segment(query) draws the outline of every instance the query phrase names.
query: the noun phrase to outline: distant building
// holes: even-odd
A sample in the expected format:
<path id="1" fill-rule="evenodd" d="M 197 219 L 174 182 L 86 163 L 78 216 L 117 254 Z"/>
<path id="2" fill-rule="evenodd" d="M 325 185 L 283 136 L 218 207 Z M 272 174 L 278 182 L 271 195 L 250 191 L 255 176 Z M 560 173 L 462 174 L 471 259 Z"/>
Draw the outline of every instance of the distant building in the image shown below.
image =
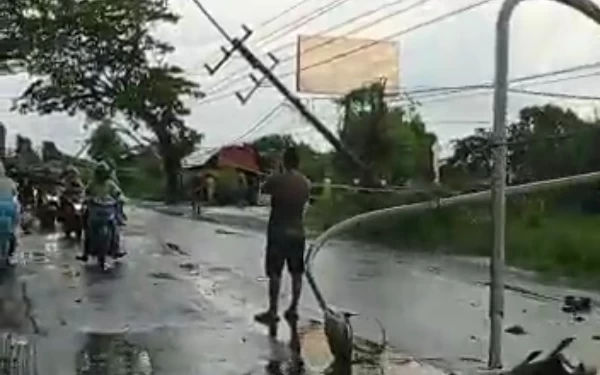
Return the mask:
<path id="1" fill-rule="evenodd" d="M 199 150 L 183 160 L 184 180 L 188 181 L 188 186 L 193 184 L 194 178 L 200 175 L 210 175 L 216 179 L 216 199 L 223 204 L 245 201 L 251 204 L 255 204 L 258 198 L 259 180 L 262 175 L 260 155 L 254 146 L 245 144 L 243 145 L 230 145 L 219 148 Z"/>
<path id="2" fill-rule="evenodd" d="M 186 158 L 183 162 L 183 169 L 190 170 L 233 168 L 244 172 L 258 175 L 261 173 L 260 162 L 260 156 L 257 150 L 252 145 L 230 145 L 215 149 L 206 149 L 197 151 Z"/>

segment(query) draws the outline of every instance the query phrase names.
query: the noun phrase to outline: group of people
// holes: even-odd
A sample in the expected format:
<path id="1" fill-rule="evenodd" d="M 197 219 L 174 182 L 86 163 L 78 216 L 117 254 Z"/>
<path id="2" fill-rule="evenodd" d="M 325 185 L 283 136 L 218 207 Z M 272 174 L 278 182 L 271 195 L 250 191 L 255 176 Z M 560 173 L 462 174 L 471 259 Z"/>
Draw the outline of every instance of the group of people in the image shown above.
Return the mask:
<path id="1" fill-rule="evenodd" d="M 124 196 L 108 163 L 102 161 L 97 164 L 94 171 L 93 177 L 88 185 L 84 185 L 78 169 L 73 166 L 68 166 L 62 176 L 63 191 L 60 200 L 61 207 L 67 204 L 69 200 L 81 198 L 84 202 L 113 200 L 119 203 L 118 221 L 122 226 L 126 218 L 123 211 Z M 30 183 L 25 180 L 22 186 L 18 186 L 16 182 L 7 175 L 4 164 L 0 161 L 0 217 L 9 219 L 11 228 L 9 250 L 9 256 L 13 255 L 17 246 L 16 232 L 20 222 L 21 206 L 20 200 L 29 201 L 33 199 L 33 189 Z M 87 261 L 90 255 L 91 246 L 89 236 L 85 235 L 83 253 L 76 258 L 83 261 Z M 89 212 L 87 207 L 83 212 L 83 222 L 84 232 L 87 228 Z M 126 254 L 117 247 L 114 257 L 121 257 Z"/>
<path id="2" fill-rule="evenodd" d="M 293 320 L 298 318 L 298 305 L 301 293 L 304 268 L 304 256 L 306 241 L 304 226 L 304 212 L 310 193 L 310 182 L 299 170 L 300 161 L 296 148 L 288 148 L 283 155 L 284 171 L 278 172 L 267 179 L 263 186 L 263 192 L 271 196 L 271 210 L 268 225 L 265 264 L 265 272 L 269 279 L 269 306 L 267 310 L 256 315 L 255 320 L 264 324 L 271 324 L 278 321 L 278 305 L 281 279 L 284 266 L 286 266 L 291 275 L 292 285 L 292 300 L 284 315 L 286 319 Z M 76 167 L 67 168 L 64 175 L 64 188 L 66 193 L 75 195 L 83 193 L 86 201 L 112 199 L 122 203 L 124 198 L 121 190 L 112 175 L 111 169 L 107 163 L 101 161 L 95 169 L 92 180 L 85 189 Z M 19 221 L 20 210 L 16 183 L 6 175 L 4 166 L 0 161 L 0 217 L 11 217 L 15 234 Z M 85 236 L 83 254 L 77 258 L 86 262 L 90 254 L 89 236 Z M 121 207 L 119 215 L 120 225 L 126 220 Z M 16 247 L 16 239 L 13 235 L 11 242 L 12 254 Z M 86 224 L 89 213 L 86 209 L 83 220 Z M 116 256 L 125 255 L 119 250 Z"/>

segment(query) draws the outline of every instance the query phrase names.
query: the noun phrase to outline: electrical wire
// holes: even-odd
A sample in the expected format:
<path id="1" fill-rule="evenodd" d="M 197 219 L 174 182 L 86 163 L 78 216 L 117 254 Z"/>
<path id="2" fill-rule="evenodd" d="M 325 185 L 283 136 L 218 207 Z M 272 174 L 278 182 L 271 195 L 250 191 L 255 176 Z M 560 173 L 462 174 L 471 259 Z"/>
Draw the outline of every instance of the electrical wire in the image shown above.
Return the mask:
<path id="1" fill-rule="evenodd" d="M 342 22 L 320 32 L 318 34 L 326 34 L 341 28 L 347 25 L 385 9 L 391 6 L 400 4 L 408 0 L 396 0 L 392 2 L 384 4 L 374 9 L 369 10 Z M 344 36 L 348 36 L 371 27 L 383 21 L 402 14 L 431 0 L 422 0 L 413 6 L 397 10 L 371 21 L 367 25 L 362 25 L 345 33 Z M 209 94 L 218 92 L 217 87 L 222 85 L 227 82 L 233 83 L 238 82 L 246 78 L 246 74 L 250 70 L 246 67 L 242 67 L 221 80 L 206 91 Z M 278 52 L 289 47 L 294 47 L 297 42 L 293 41 L 270 50 L 271 53 Z M 325 42 L 308 48 L 305 53 L 331 43 L 329 40 Z M 280 63 L 289 61 L 295 58 L 296 54 L 293 54 L 279 59 Z"/>
<path id="2" fill-rule="evenodd" d="M 428 87 L 416 89 L 406 89 L 402 91 L 404 97 L 396 100 L 392 100 L 392 102 L 403 102 L 409 100 L 417 100 L 421 104 L 427 104 L 461 98 L 468 98 L 490 93 L 490 91 L 484 93 L 471 91 L 489 90 L 493 88 L 493 84 L 488 82 L 477 84 L 473 84 L 457 86 Z M 534 82 L 528 82 L 542 78 L 548 78 L 559 75 L 581 71 L 596 67 L 600 67 L 600 61 L 582 64 L 547 72 L 528 75 L 517 77 L 509 80 L 509 83 L 521 86 L 541 85 L 550 84 L 585 78 L 600 76 L 600 72 L 594 72 L 549 80 Z M 231 93 L 226 93 L 221 95 L 206 99 L 199 103 L 202 105 L 222 100 L 231 96 Z M 330 100 L 332 98 L 322 98 Z M 422 99 L 431 99 L 424 101 Z"/>
<path id="3" fill-rule="evenodd" d="M 312 0 L 301 0 L 277 14 L 262 22 L 259 26 L 259 28 L 261 28 L 265 27 L 282 17 L 293 11 Z"/>
<path id="4" fill-rule="evenodd" d="M 331 1 L 312 12 L 312 13 L 300 18 L 294 22 L 283 27 L 270 33 L 266 36 L 259 39 L 256 43 L 259 44 L 266 44 L 269 40 L 276 39 L 284 35 L 288 34 L 294 30 L 327 13 L 337 8 L 351 0 L 331 0 Z M 274 36 L 278 34 L 282 34 L 278 37 Z M 282 29 L 285 32 L 281 33 Z"/>
<path id="5" fill-rule="evenodd" d="M 496 0 L 479 0 L 479 1 L 443 14 L 426 21 L 417 24 L 397 32 L 395 32 L 383 38 L 376 40 L 366 42 L 358 46 L 325 59 L 314 63 L 299 69 L 298 73 L 318 67 L 362 51 L 377 45 L 382 41 L 386 41 L 392 40 L 418 30 L 446 20 L 455 16 L 462 14 L 489 3 Z M 284 78 L 296 74 L 295 70 L 281 74 L 279 77 Z M 252 89 L 251 85 L 245 89 Z M 235 91 L 228 94 L 228 96 L 234 93 Z"/>
<path id="6" fill-rule="evenodd" d="M 281 102 L 270 110 L 265 113 L 257 122 L 246 131 L 233 140 L 226 144 L 232 144 L 236 143 L 245 138 L 267 124 L 270 119 L 282 108 L 284 107 L 284 102 Z"/>
<path id="7" fill-rule="evenodd" d="M 271 17 L 261 22 L 254 30 L 255 32 L 265 27 L 274 22 L 278 19 L 284 16 L 300 7 L 306 3 L 307 3 L 313 0 L 301 0 L 286 8 L 282 11 Z M 217 43 L 220 41 L 220 37 L 219 39 L 215 39 L 206 43 L 209 44 Z M 209 55 L 204 60 L 212 58 Z M 211 55 L 216 57 L 216 54 Z"/>
<path id="8" fill-rule="evenodd" d="M 513 93 L 529 95 L 550 97 L 561 98 L 565 99 L 588 100 L 596 101 L 600 100 L 600 97 L 596 96 L 581 95 L 551 92 L 543 91 L 535 91 L 523 89 L 509 88 L 508 91 Z"/>
<path id="9" fill-rule="evenodd" d="M 547 78 L 568 73 L 573 73 L 582 70 L 586 70 L 591 68 L 600 67 L 600 61 L 591 63 L 581 64 L 570 67 L 543 73 L 538 73 L 517 77 L 509 80 L 509 83 L 519 86 L 543 85 L 591 77 L 600 76 L 600 72 L 595 72 L 549 80 L 534 82 L 528 82 L 542 78 Z M 417 100 L 422 104 L 443 101 L 448 98 L 447 97 L 462 93 L 466 91 L 473 91 L 485 89 L 489 90 L 493 88 L 493 84 L 489 82 L 484 82 L 486 83 L 459 86 L 439 87 L 431 87 L 413 90 L 406 90 L 405 95 L 411 97 L 408 99 Z M 598 98 L 560 93 L 544 92 L 532 92 L 511 88 L 508 90 L 517 93 L 542 96 L 564 97 L 569 99 L 598 100 Z M 471 92 L 466 95 L 459 96 L 465 98 L 491 93 L 490 91 L 484 93 L 478 92 Z M 423 102 L 421 99 L 434 97 L 435 99 Z M 406 98 L 402 98 L 397 102 L 406 101 Z"/>

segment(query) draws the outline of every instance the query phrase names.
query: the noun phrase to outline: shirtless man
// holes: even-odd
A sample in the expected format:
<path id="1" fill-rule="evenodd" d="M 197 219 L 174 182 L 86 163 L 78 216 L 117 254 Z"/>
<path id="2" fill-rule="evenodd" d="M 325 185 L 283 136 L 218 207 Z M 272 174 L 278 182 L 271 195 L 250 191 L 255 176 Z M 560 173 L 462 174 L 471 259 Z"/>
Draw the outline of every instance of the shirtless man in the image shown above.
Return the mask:
<path id="1" fill-rule="evenodd" d="M 265 268 L 269 281 L 269 307 L 267 311 L 256 315 L 255 320 L 264 324 L 271 324 L 278 321 L 278 303 L 281 279 L 283 268 L 286 263 L 292 279 L 292 299 L 289 307 L 284 316 L 288 320 L 296 320 L 298 316 L 297 309 L 302 287 L 302 279 L 304 271 L 305 234 L 304 227 L 304 210 L 310 194 L 310 184 L 306 177 L 298 171 L 299 165 L 299 157 L 295 148 L 288 148 L 284 154 L 284 171 L 269 178 L 262 187 L 265 194 L 271 195 L 271 209 L 267 233 L 267 245 L 265 263 Z"/>

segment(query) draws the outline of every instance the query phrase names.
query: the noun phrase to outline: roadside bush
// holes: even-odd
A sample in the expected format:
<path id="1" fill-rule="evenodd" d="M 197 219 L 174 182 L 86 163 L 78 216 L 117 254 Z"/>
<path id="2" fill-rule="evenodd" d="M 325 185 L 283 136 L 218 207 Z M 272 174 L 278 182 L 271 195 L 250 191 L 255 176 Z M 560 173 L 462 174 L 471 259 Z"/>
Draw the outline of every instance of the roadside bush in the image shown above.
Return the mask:
<path id="1" fill-rule="evenodd" d="M 239 196 L 240 185 L 237 171 L 232 168 L 227 168 L 219 171 L 216 177 L 216 181 L 215 198 L 219 204 L 224 205 L 229 204 L 233 204 L 237 203 Z"/>

